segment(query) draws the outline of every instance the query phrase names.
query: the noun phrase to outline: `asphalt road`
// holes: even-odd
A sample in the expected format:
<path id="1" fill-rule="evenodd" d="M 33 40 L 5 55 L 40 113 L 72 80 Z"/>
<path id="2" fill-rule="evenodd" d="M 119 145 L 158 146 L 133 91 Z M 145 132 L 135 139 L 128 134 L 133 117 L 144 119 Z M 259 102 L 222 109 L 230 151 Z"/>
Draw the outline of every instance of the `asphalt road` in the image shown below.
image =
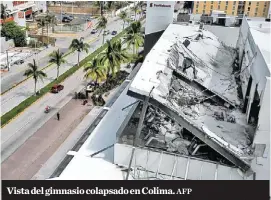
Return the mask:
<path id="1" fill-rule="evenodd" d="M 6 113 L 16 106 L 29 97 L 33 94 L 34 86 L 34 82 L 32 77 L 4 94 L 1 97 L 1 103 L 2 115 Z M 47 75 L 43 82 L 39 80 L 37 84 L 37 88 L 39 89 L 43 87 L 53 81 L 56 77 L 56 65 L 52 65 L 44 70 Z M 102 35 L 97 35 L 99 34 L 91 35 L 90 33 L 85 37 L 85 41 L 91 44 L 90 47 L 89 52 L 92 52 L 102 45 Z M 11 75 L 3 78 L 1 85 L 5 85 L 6 87 L 11 86 L 15 83 L 26 78 L 22 75 L 24 72 L 24 70 L 21 70 L 13 76 Z M 67 63 L 60 67 L 60 75 L 69 69 L 77 63 L 77 52 L 75 52 L 66 57 Z M 107 29 L 111 31 L 112 30 L 122 30 L 122 20 L 115 20 L 109 24 Z M 45 67 L 48 63 L 48 57 L 46 57 L 41 59 L 37 59 L 40 68 Z M 80 61 L 88 55 L 88 54 L 83 51 L 80 55 Z M 110 39 L 114 36 L 110 35 L 106 35 L 105 39 Z M 67 48 L 62 51 L 67 51 Z"/>

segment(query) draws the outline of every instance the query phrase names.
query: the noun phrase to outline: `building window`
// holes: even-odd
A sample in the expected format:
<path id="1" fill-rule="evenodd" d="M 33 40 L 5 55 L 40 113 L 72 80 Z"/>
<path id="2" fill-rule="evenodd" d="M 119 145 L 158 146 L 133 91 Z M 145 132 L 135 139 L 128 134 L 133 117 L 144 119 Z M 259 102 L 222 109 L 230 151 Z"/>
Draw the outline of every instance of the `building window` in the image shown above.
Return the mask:
<path id="1" fill-rule="evenodd" d="M 258 16 L 257 15 L 257 13 L 254 13 L 254 17 Z"/>
<path id="2" fill-rule="evenodd" d="M 211 5 L 211 10 L 213 10 L 213 5 Z"/>
<path id="3" fill-rule="evenodd" d="M 247 12 L 247 16 L 249 16 L 249 12 Z"/>
<path id="4" fill-rule="evenodd" d="M 232 15 L 234 15 L 234 11 L 233 10 Z"/>
<path id="5" fill-rule="evenodd" d="M 248 11 L 250 11 L 250 7 L 248 7 Z"/>
<path id="6" fill-rule="evenodd" d="M 256 6 L 259 6 L 259 2 L 258 3 L 257 1 Z"/>
<path id="7" fill-rule="evenodd" d="M 218 5 L 218 10 L 220 10 L 220 5 Z"/>
<path id="8" fill-rule="evenodd" d="M 258 11 L 258 7 L 255 8 L 255 13 L 259 12 Z"/>
<path id="9" fill-rule="evenodd" d="M 235 2 L 234 0 L 233 5 L 236 5 L 236 1 Z"/>
<path id="10" fill-rule="evenodd" d="M 233 10 L 235 10 L 235 6 L 233 6 Z"/>
<path id="11" fill-rule="evenodd" d="M 204 4 L 206 4 L 206 1 L 204 1 Z"/>
<path id="12" fill-rule="evenodd" d="M 211 4 L 213 4 L 213 1 L 211 1 Z"/>
<path id="13" fill-rule="evenodd" d="M 225 6 L 225 10 L 227 11 L 228 7 L 229 6 Z"/>
<path id="14" fill-rule="evenodd" d="M 228 5 L 228 1 L 226 1 L 226 5 Z"/>
<path id="15" fill-rule="evenodd" d="M 218 4 L 221 4 L 221 1 L 219 1 Z"/>
<path id="16" fill-rule="evenodd" d="M 196 5 L 196 8 L 200 7 L 198 6 L 200 5 Z"/>
<path id="17" fill-rule="evenodd" d="M 206 5 L 204 5 L 204 10 L 206 7 Z"/>
<path id="18" fill-rule="evenodd" d="M 264 8 L 263 11 L 264 14 L 266 12 L 266 8 Z"/>
<path id="19" fill-rule="evenodd" d="M 205 10 L 203 10 L 203 14 L 205 14 Z"/>
<path id="20" fill-rule="evenodd" d="M 196 13 L 198 13 L 198 10 L 196 10 Z"/>
<path id="21" fill-rule="evenodd" d="M 251 5 L 251 1 L 249 1 L 249 7 Z"/>

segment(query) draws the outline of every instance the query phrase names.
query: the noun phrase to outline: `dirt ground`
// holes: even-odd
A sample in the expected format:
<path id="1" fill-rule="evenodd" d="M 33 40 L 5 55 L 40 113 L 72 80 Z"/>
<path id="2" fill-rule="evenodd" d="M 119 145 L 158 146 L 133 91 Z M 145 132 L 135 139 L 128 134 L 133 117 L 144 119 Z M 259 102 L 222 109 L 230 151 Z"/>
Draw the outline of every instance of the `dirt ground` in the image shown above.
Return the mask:
<path id="1" fill-rule="evenodd" d="M 81 100 L 75 100 L 73 99 L 68 103 L 59 111 L 60 115 L 60 121 L 58 121 L 56 115 L 49 120 L 32 136 L 20 147 L 8 158 L 2 163 L 2 180 L 30 180 L 38 171 L 42 166 L 52 155 L 66 139 L 87 114 L 93 107 L 92 105 L 87 105 L 83 106 Z"/>

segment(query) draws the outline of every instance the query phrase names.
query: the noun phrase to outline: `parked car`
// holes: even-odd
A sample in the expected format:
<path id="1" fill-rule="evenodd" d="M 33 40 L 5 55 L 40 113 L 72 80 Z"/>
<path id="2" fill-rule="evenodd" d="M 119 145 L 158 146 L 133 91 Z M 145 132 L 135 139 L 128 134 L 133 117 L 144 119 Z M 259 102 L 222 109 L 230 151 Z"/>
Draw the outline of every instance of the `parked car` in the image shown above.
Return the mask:
<path id="1" fill-rule="evenodd" d="M 106 35 L 108 35 L 110 33 L 109 30 L 105 30 L 103 34 Z"/>
<path id="2" fill-rule="evenodd" d="M 56 84 L 58 85 L 54 85 L 51 89 L 52 94 L 53 93 L 57 93 L 64 89 L 64 86 L 59 84 Z"/>
<path id="3" fill-rule="evenodd" d="M 111 35 L 116 35 L 117 33 L 117 31 L 112 31 Z"/>
<path id="4" fill-rule="evenodd" d="M 98 30 L 97 29 L 93 29 L 91 32 L 91 34 L 94 34 L 98 32 Z"/>
<path id="5" fill-rule="evenodd" d="M 66 17 L 65 15 L 62 19 L 62 22 L 69 22 L 73 20 L 69 17 L 67 15 Z"/>
<path id="6" fill-rule="evenodd" d="M 19 64 L 23 64 L 24 62 L 24 60 L 22 59 L 18 59 L 20 60 L 17 60 L 13 63 L 18 65 Z"/>

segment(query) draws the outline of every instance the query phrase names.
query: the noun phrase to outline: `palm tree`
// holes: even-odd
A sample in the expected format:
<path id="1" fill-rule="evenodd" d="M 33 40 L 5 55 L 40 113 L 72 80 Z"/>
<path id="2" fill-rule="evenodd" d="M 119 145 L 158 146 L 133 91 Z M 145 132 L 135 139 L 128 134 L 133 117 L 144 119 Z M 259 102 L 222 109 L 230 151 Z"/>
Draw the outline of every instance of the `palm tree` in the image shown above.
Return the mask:
<path id="1" fill-rule="evenodd" d="M 134 14 L 135 16 L 134 21 L 136 21 L 136 15 L 139 10 L 139 8 L 138 4 L 134 3 L 134 5 L 131 9 L 133 12 L 134 10 Z"/>
<path id="2" fill-rule="evenodd" d="M 84 67 L 84 72 L 86 72 L 84 76 L 86 78 L 92 78 L 90 79 L 95 80 L 95 86 L 100 82 L 106 79 L 105 69 L 100 65 L 100 62 L 98 58 L 96 57 L 91 61 L 87 63 L 85 69 Z"/>
<path id="3" fill-rule="evenodd" d="M 95 1 L 94 4 L 95 5 L 100 7 L 100 15 L 103 16 L 103 11 L 105 3 L 104 1 Z"/>
<path id="4" fill-rule="evenodd" d="M 66 62 L 64 58 L 64 53 L 59 51 L 59 48 L 57 51 L 53 51 L 49 56 L 50 56 L 50 58 L 49 62 L 52 63 L 56 64 L 57 66 L 57 78 L 55 79 L 58 79 L 59 75 L 59 68 L 61 64 Z"/>
<path id="5" fill-rule="evenodd" d="M 135 50 L 137 51 L 139 47 L 143 45 L 144 41 L 144 38 L 142 33 L 141 32 L 142 27 L 140 22 L 139 21 L 135 21 L 137 22 L 132 23 L 130 27 L 128 29 L 125 35 L 124 34 L 124 39 L 123 43 L 126 43 L 128 46 L 129 49 L 132 45 L 133 47 L 133 54 L 135 54 Z"/>
<path id="6" fill-rule="evenodd" d="M 37 67 L 36 62 L 34 58 L 33 61 L 33 65 L 32 63 L 28 63 L 29 69 L 26 70 L 24 74 L 24 76 L 30 77 L 28 76 L 33 76 L 34 82 L 34 93 L 36 96 L 36 86 L 38 79 L 41 79 L 43 82 L 43 78 L 48 76 L 42 71 L 38 70 L 38 65 Z"/>
<path id="7" fill-rule="evenodd" d="M 100 34 L 102 30 L 103 31 L 103 42 L 102 42 L 104 45 L 105 30 L 107 25 L 107 21 L 106 17 L 102 16 L 100 17 L 99 17 L 96 28 L 101 30 L 100 32 Z"/>
<path id="8" fill-rule="evenodd" d="M 89 44 L 83 42 L 83 38 L 80 38 L 80 40 L 76 39 L 73 39 L 71 45 L 70 44 L 69 49 L 74 50 L 72 51 L 76 50 L 78 53 L 78 68 L 79 66 L 80 56 L 80 52 L 85 51 L 87 54 L 88 52 L 88 48 L 90 47 Z"/>
<path id="9" fill-rule="evenodd" d="M 124 27 L 126 20 L 127 22 L 127 16 L 128 16 L 127 12 L 123 11 L 121 11 L 121 13 L 119 15 L 120 19 L 124 20 L 123 21 L 123 29 L 124 31 Z"/>
<path id="10" fill-rule="evenodd" d="M 142 18 L 143 11 L 143 7 L 144 7 L 146 3 L 143 1 L 139 1 L 138 4 L 139 9 L 140 8 L 141 16 Z"/>
<path id="11" fill-rule="evenodd" d="M 44 44 L 43 40 L 44 32 L 44 27 L 46 26 L 46 22 L 45 18 L 41 18 L 38 22 L 38 26 L 42 28 L 42 43 Z"/>
<path id="12" fill-rule="evenodd" d="M 124 48 L 123 49 L 122 44 L 120 39 L 113 42 L 113 43 L 108 40 L 107 41 L 107 47 L 104 52 L 100 53 L 99 58 L 102 65 L 106 68 L 107 72 L 107 78 L 109 77 L 110 71 L 113 76 L 114 76 L 116 72 L 120 70 L 120 65 L 123 63 L 127 62 L 129 59 L 130 58 L 126 48 Z"/>
<path id="13" fill-rule="evenodd" d="M 9 17 L 9 12 L 11 12 L 11 11 L 7 9 L 7 4 L 5 7 L 3 3 L 1 3 L 1 20 L 2 18 L 4 23 L 7 17 Z"/>

